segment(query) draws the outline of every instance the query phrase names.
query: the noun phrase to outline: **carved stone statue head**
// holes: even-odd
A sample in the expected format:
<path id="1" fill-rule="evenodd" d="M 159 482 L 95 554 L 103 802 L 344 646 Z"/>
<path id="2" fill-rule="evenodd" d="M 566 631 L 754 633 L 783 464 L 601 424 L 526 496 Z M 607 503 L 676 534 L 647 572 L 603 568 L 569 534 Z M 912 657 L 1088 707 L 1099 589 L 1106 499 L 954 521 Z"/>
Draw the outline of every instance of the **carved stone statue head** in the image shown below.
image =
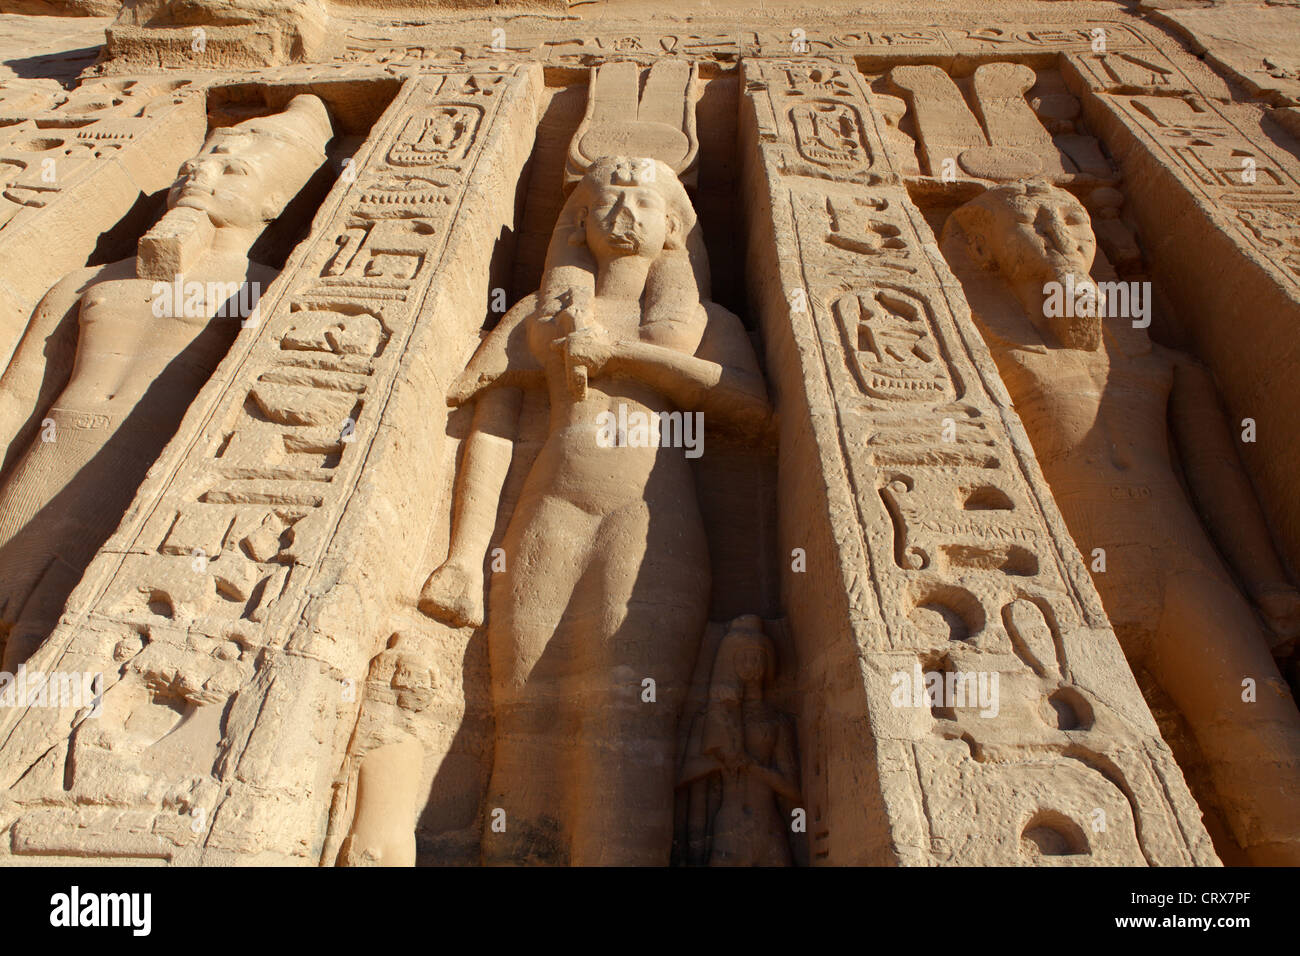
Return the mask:
<path id="1" fill-rule="evenodd" d="M 1033 322 L 1044 325 L 1062 347 L 1094 350 L 1100 345 L 1101 303 L 1088 314 L 1053 314 L 1043 306 L 1049 283 L 1068 284 L 1070 289 L 1092 284 L 1089 277 L 1098 245 L 1085 206 L 1066 190 L 1037 179 L 996 187 L 955 210 L 945 224 L 942 241 L 945 252 L 962 247 L 974 266 L 999 273 L 1017 295 Z"/>
<path id="2" fill-rule="evenodd" d="M 214 226 L 256 229 L 275 218 L 325 161 L 325 149 L 333 133 L 330 117 L 322 101 L 312 94 L 296 95 L 281 113 L 250 119 L 231 127 L 213 130 L 200 153 L 183 165 L 168 197 L 169 208 L 190 208 L 207 213 Z"/>
<path id="3" fill-rule="evenodd" d="M 710 281 L 707 253 L 695 210 L 682 183 L 667 164 L 657 159 L 608 155 L 593 162 L 568 198 L 557 221 L 547 255 L 542 293 L 548 297 L 566 289 L 592 288 L 596 274 L 615 260 L 636 255 L 648 262 L 645 297 L 650 309 L 668 312 L 708 298 Z"/>
<path id="4" fill-rule="evenodd" d="M 590 167 L 570 198 L 567 208 L 572 210 L 574 231 L 571 241 L 583 241 L 598 262 L 631 254 L 654 260 L 664 251 L 684 248 L 686 236 L 696 223 L 695 212 L 683 186 L 669 167 L 659 160 L 616 156 L 599 159 Z"/>
<path id="5" fill-rule="evenodd" d="M 757 683 L 766 689 L 775 677 L 776 665 L 775 647 L 764 631 L 761 619 L 755 614 L 739 616 L 733 620 L 719 645 L 712 680 L 715 687 L 744 685 Z"/>

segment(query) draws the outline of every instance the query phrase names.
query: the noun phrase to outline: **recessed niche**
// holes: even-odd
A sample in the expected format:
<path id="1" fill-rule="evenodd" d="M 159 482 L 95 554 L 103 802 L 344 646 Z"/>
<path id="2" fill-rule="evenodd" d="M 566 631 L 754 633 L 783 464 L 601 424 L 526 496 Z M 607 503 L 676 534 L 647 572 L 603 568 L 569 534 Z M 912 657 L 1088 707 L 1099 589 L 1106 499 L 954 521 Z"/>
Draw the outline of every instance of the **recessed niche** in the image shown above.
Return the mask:
<path id="1" fill-rule="evenodd" d="M 964 510 L 1011 510 L 1015 507 L 1009 496 L 1004 491 L 994 486 L 986 485 L 969 489 L 965 494 L 963 505 Z"/>
<path id="2" fill-rule="evenodd" d="M 949 585 L 933 585 L 922 589 L 908 618 L 920 631 L 937 639 L 946 640 L 965 641 L 970 639 L 982 630 L 985 624 L 985 613 L 982 605 L 974 595 L 962 588 Z"/>
<path id="3" fill-rule="evenodd" d="M 1040 810 L 1028 821 L 1021 834 L 1021 851 L 1030 857 L 1087 855 L 1090 851 L 1086 836 L 1081 827 L 1063 813 L 1051 810 Z"/>
<path id="4" fill-rule="evenodd" d="M 1048 725 L 1064 731 L 1086 730 L 1091 729 L 1094 720 L 1092 708 L 1080 693 L 1071 688 L 1062 687 L 1048 697 L 1044 703 L 1044 718 Z"/>

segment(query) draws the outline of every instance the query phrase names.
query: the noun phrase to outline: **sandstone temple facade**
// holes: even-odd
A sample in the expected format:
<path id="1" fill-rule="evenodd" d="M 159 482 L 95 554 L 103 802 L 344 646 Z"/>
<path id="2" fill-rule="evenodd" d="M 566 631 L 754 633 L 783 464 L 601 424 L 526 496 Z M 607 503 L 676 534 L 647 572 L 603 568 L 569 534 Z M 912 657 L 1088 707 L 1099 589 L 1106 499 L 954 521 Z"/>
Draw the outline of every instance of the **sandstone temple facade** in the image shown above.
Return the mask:
<path id="1" fill-rule="evenodd" d="M 1294 5 L 1217 0 L 652 4 L 641 1 L 0 0 L 0 864 L 1126 865 L 1300 864 L 1300 715 L 1294 695 L 1300 599 L 1300 13 Z"/>

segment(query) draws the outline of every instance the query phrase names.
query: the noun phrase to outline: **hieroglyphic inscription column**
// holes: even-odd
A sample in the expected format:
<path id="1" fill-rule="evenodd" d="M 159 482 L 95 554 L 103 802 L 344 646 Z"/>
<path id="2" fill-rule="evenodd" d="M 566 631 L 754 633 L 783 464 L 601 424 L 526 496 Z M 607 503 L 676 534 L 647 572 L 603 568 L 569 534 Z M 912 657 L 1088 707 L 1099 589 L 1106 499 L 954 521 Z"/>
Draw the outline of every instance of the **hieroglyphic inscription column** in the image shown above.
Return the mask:
<path id="1" fill-rule="evenodd" d="M 804 775 L 815 861 L 831 863 L 1010 863 L 1213 864 L 1216 860 L 1196 806 L 1139 692 L 956 281 L 939 255 L 934 235 L 911 200 L 885 147 L 886 117 L 851 67 L 801 60 L 745 62 L 742 128 L 745 185 L 753 211 L 748 260 L 781 422 L 779 493 L 785 506 L 780 531 L 785 550 L 806 549 L 808 571 L 791 562 L 783 587 L 808 688 Z"/>
<path id="2" fill-rule="evenodd" d="M 316 863 L 323 844 L 333 777 L 353 723 L 367 665 L 390 635 L 385 619 L 405 590 L 411 604 L 419 583 L 379 569 L 421 567 L 427 525 L 408 519 L 441 482 L 431 466 L 445 437 L 447 385 L 479 338 L 495 245 L 513 223 L 515 188 L 533 142 L 541 69 L 524 66 L 507 71 L 427 72 L 408 79 L 318 213 L 313 228 L 261 302 L 259 321 L 244 330 L 139 490 L 119 529 L 92 562 L 58 626 L 27 666 L 47 672 L 103 671 L 106 686 L 99 715 L 49 707 L 7 711 L 0 729 L 1 788 L 11 788 L 0 808 L 0 856 L 160 858 L 186 864 L 243 861 Z"/>

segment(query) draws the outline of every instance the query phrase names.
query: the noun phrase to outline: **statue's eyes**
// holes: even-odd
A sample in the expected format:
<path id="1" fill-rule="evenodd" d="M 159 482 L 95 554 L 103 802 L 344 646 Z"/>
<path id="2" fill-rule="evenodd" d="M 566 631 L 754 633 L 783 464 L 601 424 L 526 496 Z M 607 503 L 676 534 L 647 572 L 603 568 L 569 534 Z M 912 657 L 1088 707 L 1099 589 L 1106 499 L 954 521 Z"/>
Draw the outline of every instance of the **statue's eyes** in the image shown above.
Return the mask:
<path id="1" fill-rule="evenodd" d="M 225 167 L 225 171 L 232 174 L 245 176 L 250 174 L 252 170 L 248 163 L 242 160 L 232 158 L 227 160 Z"/>

